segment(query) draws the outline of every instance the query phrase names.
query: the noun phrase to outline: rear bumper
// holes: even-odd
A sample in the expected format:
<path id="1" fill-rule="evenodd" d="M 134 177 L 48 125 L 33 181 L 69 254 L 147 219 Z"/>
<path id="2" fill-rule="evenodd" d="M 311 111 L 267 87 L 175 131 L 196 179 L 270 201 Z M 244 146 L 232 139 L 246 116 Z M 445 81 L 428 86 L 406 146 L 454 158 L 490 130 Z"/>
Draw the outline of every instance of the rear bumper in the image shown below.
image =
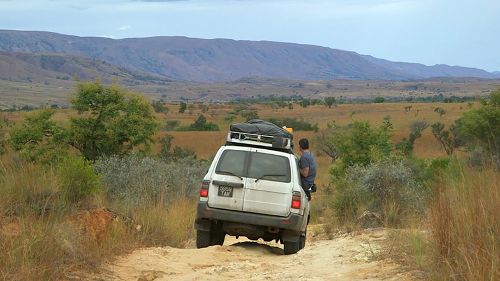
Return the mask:
<path id="1" fill-rule="evenodd" d="M 195 222 L 195 228 L 201 230 L 208 230 L 210 226 L 210 221 L 214 220 L 232 222 L 260 226 L 267 226 L 276 227 L 285 230 L 290 230 L 296 232 L 300 232 L 303 225 L 304 216 L 292 213 L 286 217 L 282 217 L 237 211 L 212 208 L 208 206 L 207 202 L 199 202 L 197 208 L 197 214 Z"/>

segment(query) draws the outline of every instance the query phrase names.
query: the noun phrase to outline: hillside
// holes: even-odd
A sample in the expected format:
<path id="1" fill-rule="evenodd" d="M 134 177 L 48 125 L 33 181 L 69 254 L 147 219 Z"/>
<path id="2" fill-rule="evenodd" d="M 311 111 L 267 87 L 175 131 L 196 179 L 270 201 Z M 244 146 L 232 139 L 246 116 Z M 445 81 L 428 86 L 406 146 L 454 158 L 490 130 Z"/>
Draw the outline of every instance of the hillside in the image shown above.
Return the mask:
<path id="1" fill-rule="evenodd" d="M 429 66 L 413 63 L 398 63 L 362 55 L 352 52 L 317 46 L 263 41 L 240 41 L 224 39 L 198 39 L 182 37 L 158 37 L 123 39 L 116 40 L 107 38 L 73 36 L 44 32 L 9 31 L 4 29 L 0 34 L 0 51 L 34 53 L 38 54 L 53 53 L 84 57 L 105 61 L 111 64 L 131 70 L 157 74 L 179 80 L 207 82 L 236 80 L 246 77 L 260 77 L 296 80 L 321 80 L 344 79 L 367 80 L 398 80 L 421 79 L 436 77 L 467 77 L 490 78 L 499 77 L 498 73 L 491 73 L 478 69 L 441 65 Z"/>
<path id="2" fill-rule="evenodd" d="M 139 83 L 159 83 L 171 81 L 168 78 L 157 75 L 135 71 L 131 71 L 122 67 L 118 67 L 110 64 L 104 61 L 83 57 L 61 54 L 38 54 L 0 51 L 0 80 L 4 80 L 16 82 L 31 82 L 48 84 L 57 80 L 92 80 L 98 77 L 106 82 L 117 81 L 126 85 L 135 85 Z"/>

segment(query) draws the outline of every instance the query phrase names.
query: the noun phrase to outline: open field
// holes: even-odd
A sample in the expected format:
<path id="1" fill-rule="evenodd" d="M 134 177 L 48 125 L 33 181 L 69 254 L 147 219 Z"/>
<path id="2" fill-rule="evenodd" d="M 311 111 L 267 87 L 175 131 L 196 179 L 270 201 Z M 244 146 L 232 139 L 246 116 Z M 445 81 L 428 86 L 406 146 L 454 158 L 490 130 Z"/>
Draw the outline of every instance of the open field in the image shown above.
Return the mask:
<path id="1" fill-rule="evenodd" d="M 356 121 L 369 121 L 374 127 L 382 124 L 384 117 L 389 116 L 394 127 L 392 140 L 395 143 L 407 136 L 410 130 L 410 126 L 413 122 L 423 120 L 431 124 L 438 121 L 446 124 L 450 124 L 461 116 L 470 106 L 466 103 L 389 103 L 371 104 L 343 104 L 330 108 L 323 106 L 311 106 L 304 108 L 295 103 L 293 110 L 287 108 L 275 109 L 267 105 L 250 105 L 250 109 L 255 110 L 261 119 L 276 118 L 297 118 L 313 124 L 317 124 L 320 130 L 326 128 L 328 124 L 334 122 L 338 125 L 346 125 Z M 193 151 L 201 159 L 211 159 L 221 145 L 225 143 L 227 132 L 231 123 L 223 119 L 230 113 L 234 111 L 237 105 L 221 104 L 210 105 L 207 113 L 202 113 L 198 105 L 182 114 L 178 112 L 178 105 L 172 104 L 167 106 L 170 112 L 156 114 L 162 129 L 167 121 L 178 120 L 181 126 L 192 124 L 199 114 L 203 114 L 209 122 L 215 123 L 220 127 L 220 131 L 190 131 L 186 132 L 161 130 L 156 137 L 156 141 L 167 134 L 174 136 L 173 145 Z M 304 137 L 310 139 L 312 149 L 316 155 L 319 166 L 318 181 L 320 185 L 326 185 L 330 182 L 328 171 L 331 159 L 316 147 L 316 133 L 312 131 L 294 131 L 295 142 Z M 447 155 L 445 153 L 428 128 L 424 132 L 421 138 L 417 140 L 415 148 L 415 155 L 420 158 L 429 158 Z M 53 119 L 59 122 L 65 123 L 76 113 L 71 110 L 58 110 Z M 15 121 L 21 120 L 24 113 L 2 113 L 9 119 Z M 437 107 L 443 108 L 447 113 L 441 117 L 433 111 Z M 153 148 L 153 154 L 160 150 L 158 142 Z M 234 122 L 243 122 L 244 118 L 238 115 Z M 404 111 L 407 106 L 413 107 L 409 112 Z"/>
<path id="2" fill-rule="evenodd" d="M 305 108 L 295 105 L 293 110 L 281 109 L 275 110 L 265 105 L 250 106 L 258 112 L 259 117 L 264 119 L 271 118 L 282 118 L 286 117 L 299 118 L 311 123 L 317 123 L 320 130 L 327 127 L 328 123 L 334 122 L 338 125 L 346 125 L 356 121 L 369 121 L 374 127 L 382 124 L 384 117 L 389 116 L 394 126 L 393 142 L 397 142 L 408 135 L 410 126 L 415 121 L 425 120 L 430 124 L 438 121 L 449 124 L 458 118 L 469 106 L 465 103 L 385 103 L 381 104 L 347 104 L 329 108 L 325 106 L 312 106 Z M 224 118 L 228 113 L 234 110 L 234 106 L 228 105 L 210 105 L 206 116 L 208 121 L 219 125 L 221 131 L 209 132 L 191 132 L 163 131 L 159 133 L 158 138 L 168 134 L 174 136 L 173 145 L 194 151 L 199 158 L 208 159 L 214 155 L 220 145 L 224 144 L 229 124 Z M 319 165 L 319 176 L 318 180 L 321 185 L 325 185 L 329 183 L 328 168 L 331 162 L 330 158 L 319 151 L 316 145 L 316 134 L 312 131 L 295 131 L 294 136 L 296 142 L 301 138 L 305 137 L 311 140 L 312 149 L 316 154 Z M 440 145 L 435 139 L 430 130 L 426 129 L 421 138 L 417 140 L 415 150 L 416 157 L 427 158 L 441 156 L 446 156 Z M 197 108 L 191 113 L 178 114 L 178 106 L 171 104 L 169 114 L 158 114 L 163 125 L 168 120 L 179 120 L 182 125 L 187 125 L 193 122 L 202 111 Z M 440 107 L 448 111 L 443 117 L 433 111 L 435 107 Z M 405 112 L 405 106 L 412 106 L 411 112 Z M 233 122 L 244 121 L 241 117 Z"/>
<path id="3" fill-rule="evenodd" d="M 372 100 L 378 96 L 401 99 L 412 98 L 427 98 L 438 95 L 449 96 L 486 96 L 493 90 L 500 87 L 500 80 L 491 80 L 468 78 L 449 78 L 409 81 L 378 81 L 374 80 L 366 81 L 344 80 L 320 81 L 300 81 L 251 78 L 231 82 L 203 83 L 177 81 L 157 83 L 150 83 L 146 81 L 130 84 L 118 79 L 114 82 L 124 85 L 128 90 L 143 93 L 149 98 L 157 100 L 162 99 L 168 102 L 177 102 L 181 100 L 187 100 L 201 102 L 218 102 L 239 99 L 274 96 L 281 97 L 301 96 L 305 98 L 320 99 L 330 96 L 347 100 Z M 33 82 L 12 80 L 3 80 L 0 76 L 0 108 L 6 108 L 16 105 L 20 106 L 25 105 L 35 106 L 56 104 L 62 106 L 69 106 L 69 97 L 74 91 L 75 81 L 57 79 L 41 78 Z"/>

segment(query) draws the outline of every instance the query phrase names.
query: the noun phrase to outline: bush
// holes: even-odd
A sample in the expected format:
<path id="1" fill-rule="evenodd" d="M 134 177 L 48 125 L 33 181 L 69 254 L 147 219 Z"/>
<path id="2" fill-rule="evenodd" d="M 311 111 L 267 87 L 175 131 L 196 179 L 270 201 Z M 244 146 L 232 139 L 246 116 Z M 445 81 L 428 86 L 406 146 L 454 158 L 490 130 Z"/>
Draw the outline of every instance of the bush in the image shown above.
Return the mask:
<path id="1" fill-rule="evenodd" d="M 186 111 L 187 107 L 187 103 L 183 102 L 181 102 L 179 108 L 179 113 L 184 113 Z"/>
<path id="2" fill-rule="evenodd" d="M 335 199 L 334 205 L 337 212 L 340 216 L 341 220 L 352 219 L 363 211 L 366 210 L 380 214 L 387 225 L 399 225 L 405 217 L 414 214 L 422 213 L 424 209 L 424 190 L 422 185 L 416 181 L 416 177 L 408 166 L 403 161 L 397 160 L 384 160 L 384 161 L 372 163 L 366 166 L 355 165 L 347 168 L 345 177 L 338 185 L 338 189 L 339 193 Z"/>
<path id="3" fill-rule="evenodd" d="M 427 122 L 422 120 L 423 121 L 418 121 L 414 122 L 411 126 L 411 131 L 408 137 L 409 138 L 402 138 L 404 139 L 397 144 L 396 143 L 396 148 L 401 151 L 402 154 L 406 156 L 411 156 L 413 152 L 414 146 L 416 140 L 421 137 L 423 131 L 428 127 L 428 123 Z"/>
<path id="4" fill-rule="evenodd" d="M 476 109 L 471 109 L 464 113 L 463 117 L 458 120 L 457 123 L 458 130 L 463 137 L 473 144 L 481 146 L 483 150 L 491 154 L 493 159 L 497 163 L 497 167 L 500 167 L 500 89 L 490 94 L 490 100 L 483 102 L 482 106 Z"/>
<path id="5" fill-rule="evenodd" d="M 240 115 L 247 121 L 255 119 L 259 119 L 259 116 L 257 112 L 253 110 L 247 109 L 242 111 L 241 111 Z"/>
<path id="6" fill-rule="evenodd" d="M 50 110 L 41 110 L 27 115 L 26 120 L 19 125 L 13 128 L 10 133 L 10 145 L 15 151 L 19 151 L 20 155 L 25 159 L 32 161 L 38 161 L 44 163 L 54 163 L 60 161 L 67 152 L 67 147 L 66 143 L 67 131 L 62 127 L 56 124 L 52 119 L 54 111 Z"/>
<path id="7" fill-rule="evenodd" d="M 159 100 L 157 101 L 153 101 L 152 104 L 151 104 L 156 113 L 168 113 L 169 111 L 169 110 L 165 105 L 164 101 L 163 100 Z"/>
<path id="8" fill-rule="evenodd" d="M 100 186 L 99 177 L 90 163 L 81 157 L 72 156 L 67 158 L 61 163 L 60 167 L 61 187 L 65 197 L 70 202 L 76 202 L 94 194 L 98 191 Z"/>
<path id="9" fill-rule="evenodd" d="M 350 126 L 343 128 L 338 128 L 335 130 L 331 130 L 329 135 L 324 136 L 325 142 L 334 146 L 336 150 L 336 155 L 341 161 L 336 162 L 336 167 L 331 171 L 335 176 L 342 176 L 345 168 L 356 165 L 364 166 L 376 161 L 390 156 L 392 151 L 392 144 L 390 140 L 391 133 L 389 124 L 385 124 L 378 128 L 372 128 L 368 122 L 362 122 L 356 121 Z"/>
<path id="10" fill-rule="evenodd" d="M 202 179 L 208 168 L 208 164 L 202 161 L 198 161 L 192 158 L 186 158 L 173 162 L 165 162 L 146 157 L 140 157 L 136 155 L 132 155 L 124 157 L 114 156 L 102 159 L 96 162 L 95 166 L 97 170 L 101 175 L 103 187 L 108 197 L 113 200 L 117 200 L 123 202 L 122 207 L 128 208 L 126 211 L 146 205 L 155 204 L 167 204 L 180 197 L 188 197 L 192 198 L 196 197 Z"/>
<path id="11" fill-rule="evenodd" d="M 208 122 L 205 116 L 200 114 L 196 120 L 190 125 L 186 127 L 180 127 L 176 130 L 181 131 L 218 131 L 219 129 L 218 125 Z"/>
<path id="12" fill-rule="evenodd" d="M 75 273 L 75 268 L 82 270 L 94 270 L 101 260 L 107 259 L 118 250 L 123 248 L 130 249 L 135 245 L 128 235 L 125 226 L 118 222 L 105 229 L 99 239 L 92 235 L 92 230 L 79 220 L 82 216 L 75 212 L 75 208 L 62 204 L 66 200 L 62 191 L 62 181 L 60 170 L 50 166 L 24 161 L 14 154 L 8 154 L 0 157 L 0 224 L 1 228 L 0 237 L 0 247 L 5 254 L 0 255 L 0 280 L 64 280 Z M 96 223 L 101 224 L 102 220 Z"/>
<path id="13" fill-rule="evenodd" d="M 170 120 L 166 121 L 166 126 L 165 124 L 164 130 L 168 131 L 176 129 L 178 127 L 180 123 L 178 120 Z"/>

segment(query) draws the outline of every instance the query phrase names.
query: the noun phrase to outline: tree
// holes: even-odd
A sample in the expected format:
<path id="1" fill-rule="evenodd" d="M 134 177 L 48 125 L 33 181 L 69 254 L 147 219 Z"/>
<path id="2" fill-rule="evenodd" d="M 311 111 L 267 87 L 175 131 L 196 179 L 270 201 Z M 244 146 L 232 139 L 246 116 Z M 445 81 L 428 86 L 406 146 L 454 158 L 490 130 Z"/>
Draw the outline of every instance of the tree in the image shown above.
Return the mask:
<path id="1" fill-rule="evenodd" d="M 300 102 L 301 107 L 305 108 L 309 106 L 311 103 L 312 102 L 308 99 L 302 99 Z"/>
<path id="2" fill-rule="evenodd" d="M 320 131 L 319 132 L 317 137 L 318 147 L 322 151 L 331 158 L 332 163 L 336 161 L 339 155 L 338 154 L 337 146 L 334 137 L 332 137 L 334 132 L 337 128 L 338 127 L 334 124 L 336 123 L 332 123 L 327 125 L 327 128 Z"/>
<path id="3" fill-rule="evenodd" d="M 336 101 L 335 97 L 326 97 L 324 98 L 324 102 L 330 109 L 336 102 Z"/>
<path id="4" fill-rule="evenodd" d="M 159 156 L 164 160 L 168 160 L 170 156 L 170 151 L 172 146 L 172 142 L 174 138 L 173 136 L 166 134 L 168 135 L 166 135 L 160 139 L 160 145 L 161 147 Z"/>
<path id="5" fill-rule="evenodd" d="M 387 125 L 383 125 L 379 128 L 372 128 L 368 122 L 355 121 L 350 127 L 337 129 L 327 138 L 332 138 L 327 141 L 335 146 L 337 157 L 339 157 L 346 166 L 351 166 L 356 164 L 364 166 L 372 162 L 378 157 L 386 157 L 390 155 L 392 151 L 392 145 L 390 141 L 391 131 Z"/>
<path id="6" fill-rule="evenodd" d="M 255 119 L 259 119 L 259 117 L 258 113 L 254 110 L 243 110 L 240 115 L 247 121 Z"/>
<path id="7" fill-rule="evenodd" d="M 187 108 L 187 104 L 185 102 L 181 102 L 180 105 L 179 109 L 179 113 L 184 113 Z"/>
<path id="8" fill-rule="evenodd" d="M 385 102 L 385 98 L 383 97 L 377 97 L 374 99 L 374 103 L 383 103 Z"/>
<path id="9" fill-rule="evenodd" d="M 72 100 L 72 107 L 78 112 L 79 116 L 71 119 L 70 128 L 70 144 L 80 151 L 86 159 L 93 160 L 106 155 L 123 154 L 140 145 L 148 149 L 149 145 L 153 142 L 152 138 L 158 127 L 151 105 L 141 96 L 129 93 L 115 85 L 108 87 L 98 82 L 88 82 L 78 84 L 76 97 Z"/>
<path id="10" fill-rule="evenodd" d="M 25 121 L 11 130 L 10 135 L 10 144 L 13 149 L 20 152 L 22 157 L 31 161 L 39 161 L 43 163 L 52 163 L 62 159 L 66 154 L 67 150 L 66 145 L 67 131 L 62 127 L 56 124 L 52 119 L 54 111 L 50 110 L 40 110 L 28 115 Z"/>
<path id="11" fill-rule="evenodd" d="M 500 89 L 491 93 L 489 101 L 484 101 L 480 107 L 476 109 L 469 109 L 457 122 L 458 129 L 461 135 L 470 142 L 478 145 L 495 157 L 498 164 L 500 164 Z"/>
<path id="12" fill-rule="evenodd" d="M 449 130 L 445 130 L 445 125 L 439 122 L 432 124 L 431 129 L 432 127 L 432 132 L 434 136 L 440 143 L 447 154 L 448 155 L 452 155 L 455 149 L 463 145 L 463 141 L 458 134 L 457 126 L 454 124 L 450 126 Z"/>
<path id="13" fill-rule="evenodd" d="M 436 107 L 434 110 L 434 112 L 438 113 L 440 116 L 441 117 L 447 113 L 446 110 L 442 109 L 444 108 Z"/>
<path id="14" fill-rule="evenodd" d="M 166 107 L 165 106 L 163 101 L 161 100 L 157 101 L 153 101 L 152 104 L 153 109 L 154 107 L 155 112 L 160 113 L 168 113 L 169 109 Z"/>
<path id="15" fill-rule="evenodd" d="M 403 155 L 409 156 L 413 153 L 414 145 L 415 141 L 419 138 L 421 137 L 423 131 L 429 126 L 427 122 L 425 121 L 416 121 L 418 122 L 414 122 L 411 126 L 411 131 L 408 137 L 403 138 L 403 140 L 396 144 L 396 148 L 401 151 Z"/>

